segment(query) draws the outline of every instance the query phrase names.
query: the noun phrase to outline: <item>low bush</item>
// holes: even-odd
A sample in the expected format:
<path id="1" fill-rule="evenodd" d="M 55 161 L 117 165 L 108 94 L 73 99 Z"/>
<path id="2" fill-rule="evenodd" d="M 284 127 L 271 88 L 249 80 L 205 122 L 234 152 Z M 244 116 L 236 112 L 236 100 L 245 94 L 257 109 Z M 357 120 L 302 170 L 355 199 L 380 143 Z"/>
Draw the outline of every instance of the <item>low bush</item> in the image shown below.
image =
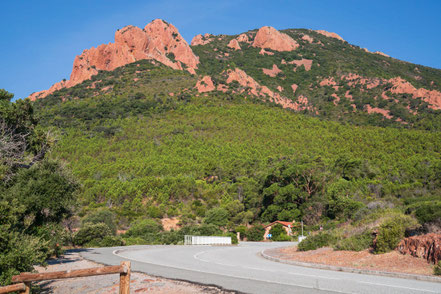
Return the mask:
<path id="1" fill-rule="evenodd" d="M 265 230 L 262 226 L 258 225 L 252 227 L 248 230 L 247 237 L 248 241 L 262 241 L 264 236 Z"/>
<path id="2" fill-rule="evenodd" d="M 371 232 L 368 230 L 366 231 L 349 237 L 338 241 L 334 247 L 335 250 L 348 251 L 361 251 L 367 249 L 372 245 L 372 241 L 373 241 Z"/>
<path id="3" fill-rule="evenodd" d="M 275 241 L 290 241 L 292 240 L 291 237 L 286 234 L 281 234 L 279 235 L 274 238 L 271 238 Z"/>
<path id="4" fill-rule="evenodd" d="M 286 232 L 283 226 L 282 225 L 277 223 L 273 226 L 272 227 L 269 232 L 272 236 L 272 239 L 276 241 L 277 238 L 278 240 L 279 236 L 287 236 Z"/>
<path id="5" fill-rule="evenodd" d="M 386 221 L 380 226 L 374 250 L 378 254 L 385 253 L 391 251 L 395 249 L 399 242 L 404 236 L 406 229 L 413 227 L 417 224 L 416 220 L 409 216 L 405 215 L 399 215 Z"/>
<path id="6" fill-rule="evenodd" d="M 313 250 L 330 245 L 331 244 L 335 241 L 335 237 L 332 235 L 328 233 L 320 233 L 318 234 L 309 236 L 298 244 L 298 250 L 301 251 L 306 251 Z"/>
<path id="7" fill-rule="evenodd" d="M 123 237 L 123 239 L 125 243 L 126 246 L 135 245 L 143 245 L 147 244 L 145 240 L 143 238 L 139 237 Z"/>
<path id="8" fill-rule="evenodd" d="M 235 228 L 235 232 L 239 232 L 240 234 L 241 239 L 243 239 L 247 237 L 248 229 L 246 226 L 240 225 L 242 226 L 238 226 Z"/>
<path id="9" fill-rule="evenodd" d="M 219 236 L 223 235 L 223 233 L 219 226 L 212 224 L 203 224 L 195 228 L 193 235 L 208 236 Z"/>
<path id="10" fill-rule="evenodd" d="M 86 247 L 108 247 L 121 246 L 125 245 L 125 243 L 123 239 L 121 237 L 117 236 L 111 236 L 106 236 L 100 240 L 98 239 L 93 240 L 88 243 L 85 244 Z"/>
<path id="11" fill-rule="evenodd" d="M 89 214 L 82 220 L 82 224 L 90 223 L 95 224 L 99 223 L 103 223 L 107 225 L 113 234 L 116 234 L 117 228 L 115 221 L 115 217 L 113 213 L 110 210 L 106 209 L 100 209 L 102 210 L 95 211 Z"/>
<path id="12" fill-rule="evenodd" d="M 81 228 L 74 236 L 74 245 L 85 246 L 90 245 L 94 246 L 98 244 L 106 237 L 113 236 L 112 232 L 106 224 L 102 223 L 93 224 L 91 223 L 85 223 Z"/>
<path id="13" fill-rule="evenodd" d="M 227 210 L 223 208 L 219 207 L 215 208 L 214 208 L 207 211 L 205 216 L 204 223 L 208 224 L 212 224 L 217 226 L 224 227 L 226 226 L 228 222 L 229 214 Z"/>
<path id="14" fill-rule="evenodd" d="M 127 236 L 132 237 L 140 237 L 144 238 L 153 235 L 157 234 L 162 231 L 163 231 L 163 226 L 154 220 L 150 219 L 141 219 L 134 223 L 126 233 Z"/>
<path id="15" fill-rule="evenodd" d="M 236 244 L 240 243 L 238 241 L 237 234 L 236 234 L 232 232 L 231 232 L 226 235 L 230 237 L 231 237 L 232 244 Z"/>
<path id="16" fill-rule="evenodd" d="M 433 273 L 435 275 L 441 275 L 441 261 L 437 261 L 439 262 L 434 266 Z"/>

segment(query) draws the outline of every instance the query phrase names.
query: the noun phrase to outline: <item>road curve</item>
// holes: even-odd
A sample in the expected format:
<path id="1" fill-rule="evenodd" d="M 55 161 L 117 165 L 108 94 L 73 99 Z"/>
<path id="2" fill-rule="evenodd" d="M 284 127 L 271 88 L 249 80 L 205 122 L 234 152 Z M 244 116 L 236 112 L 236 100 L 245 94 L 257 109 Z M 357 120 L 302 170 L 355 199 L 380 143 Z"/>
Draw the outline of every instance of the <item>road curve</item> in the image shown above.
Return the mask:
<path id="1" fill-rule="evenodd" d="M 214 285 L 227 289 L 245 293 L 373 293 L 378 294 L 437 293 L 441 293 L 441 283 L 429 282 L 360 274 L 339 272 L 302 267 L 269 261 L 259 256 L 260 252 L 265 249 L 289 245 L 289 243 L 242 243 L 238 246 L 137 246 L 89 249 L 82 252 L 82 256 L 90 260 L 105 264 L 114 265 L 119 264 L 121 260 L 131 260 L 133 270 L 156 276 L 193 282 L 201 284 Z"/>

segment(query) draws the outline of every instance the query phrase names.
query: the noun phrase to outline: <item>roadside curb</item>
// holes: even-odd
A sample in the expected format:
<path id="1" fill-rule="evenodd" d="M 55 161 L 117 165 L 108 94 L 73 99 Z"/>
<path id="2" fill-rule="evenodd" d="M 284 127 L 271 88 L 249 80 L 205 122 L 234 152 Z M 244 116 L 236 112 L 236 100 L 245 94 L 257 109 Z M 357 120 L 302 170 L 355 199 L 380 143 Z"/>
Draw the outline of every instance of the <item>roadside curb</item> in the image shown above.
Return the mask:
<path id="1" fill-rule="evenodd" d="M 323 264 L 310 263 L 288 260 L 278 258 L 270 255 L 265 252 L 270 249 L 266 249 L 260 252 L 260 256 L 266 259 L 277 262 L 287 264 L 305 267 L 327 270 L 339 271 L 344 272 L 362 274 L 382 276 L 388 277 L 417 280 L 421 281 L 425 281 L 441 283 L 441 277 L 418 275 L 402 273 L 398 273 L 382 271 L 368 270 L 360 269 L 345 267 L 335 266 Z"/>

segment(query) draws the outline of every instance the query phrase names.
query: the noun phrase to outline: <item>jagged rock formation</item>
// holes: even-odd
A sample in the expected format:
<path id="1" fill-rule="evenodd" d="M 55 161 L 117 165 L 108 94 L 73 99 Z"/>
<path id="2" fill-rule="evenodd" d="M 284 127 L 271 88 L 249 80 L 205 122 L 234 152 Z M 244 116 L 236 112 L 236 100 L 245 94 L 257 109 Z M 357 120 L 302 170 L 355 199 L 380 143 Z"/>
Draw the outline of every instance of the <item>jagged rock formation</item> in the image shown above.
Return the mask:
<path id="1" fill-rule="evenodd" d="M 192 39 L 191 44 L 193 46 L 200 45 L 204 45 L 210 43 L 213 39 L 213 35 L 206 33 L 205 35 L 199 34 L 197 35 Z"/>
<path id="2" fill-rule="evenodd" d="M 227 47 L 231 48 L 235 50 L 240 50 L 241 48 L 238 41 L 236 40 L 238 39 L 233 39 L 228 43 Z"/>
<path id="3" fill-rule="evenodd" d="M 396 77 L 387 81 L 393 85 L 391 92 L 395 94 L 411 94 L 415 98 L 421 98 L 425 101 L 429 103 L 429 107 L 436 110 L 441 109 L 441 92 L 434 90 L 429 90 L 422 88 L 417 89 L 411 84 L 405 80 L 400 77 Z"/>
<path id="4" fill-rule="evenodd" d="M 264 68 L 262 69 L 263 73 L 271 77 L 276 77 L 279 73 L 283 72 L 276 66 L 278 65 L 274 64 L 273 65 L 272 69 L 266 69 Z"/>
<path id="5" fill-rule="evenodd" d="M 243 33 L 244 34 L 240 34 L 236 39 L 238 42 L 251 43 L 247 34 Z"/>
<path id="6" fill-rule="evenodd" d="M 309 103 L 307 97 L 299 96 L 297 101 L 293 101 L 279 94 L 274 92 L 267 87 L 266 86 L 262 86 L 256 81 L 242 70 L 236 67 L 235 70 L 227 70 L 228 77 L 227 82 L 229 84 L 236 81 L 242 86 L 249 89 L 248 94 L 252 95 L 257 97 L 266 98 L 271 102 L 281 105 L 282 107 L 298 111 L 306 109 L 313 111 L 313 107 Z"/>
<path id="7" fill-rule="evenodd" d="M 428 262 L 436 264 L 441 260 L 441 235 L 439 234 L 430 233 L 425 235 L 411 237 L 403 239 L 399 244 L 397 248 L 398 251 L 403 254 L 408 254 L 417 257 L 426 259 Z"/>
<path id="8" fill-rule="evenodd" d="M 383 56 L 386 57 L 390 57 L 390 56 L 380 51 L 375 51 L 374 54 L 378 54 Z"/>
<path id="9" fill-rule="evenodd" d="M 316 32 L 323 35 L 327 37 L 333 38 L 343 41 L 345 41 L 342 37 L 337 34 L 332 32 L 328 32 L 324 30 L 316 30 Z"/>
<path id="10" fill-rule="evenodd" d="M 434 90 L 430 90 L 423 88 L 416 89 L 411 83 L 399 77 L 394 78 L 387 80 L 388 79 L 370 78 L 366 78 L 359 75 L 350 73 L 350 74 L 343 75 L 339 78 L 343 81 L 345 81 L 348 86 L 353 87 L 357 85 L 362 85 L 368 90 L 376 88 L 382 85 L 389 84 L 393 86 L 389 89 L 392 94 L 411 94 L 413 99 L 419 98 L 428 103 L 430 108 L 437 110 L 441 109 L 441 92 Z M 333 77 L 329 77 L 320 82 L 320 86 L 332 86 L 337 92 L 340 87 Z M 385 92 L 382 92 L 382 99 L 390 100 L 390 99 Z M 385 114 L 386 113 L 373 110 L 373 112 Z"/>
<path id="11" fill-rule="evenodd" d="M 296 68 L 293 70 L 296 70 L 298 66 L 299 67 L 303 65 L 306 71 L 312 70 L 311 69 L 312 66 L 313 60 L 307 59 L 295 60 L 288 62 L 287 62 L 283 59 L 282 58 L 281 64 L 292 64 L 296 65 Z"/>
<path id="12" fill-rule="evenodd" d="M 210 76 L 204 76 L 200 81 L 199 79 L 196 85 L 197 90 L 201 93 L 208 92 L 215 90 L 215 87 L 212 80 Z"/>
<path id="13" fill-rule="evenodd" d="M 31 100 L 44 97 L 51 93 L 64 87 L 71 87 L 80 83 L 85 80 L 89 79 L 100 70 L 113 70 L 118 67 L 143 59 L 151 59 L 156 60 L 174 69 L 180 70 L 185 69 L 194 74 L 199 60 L 174 26 L 162 20 L 158 19 L 146 25 L 144 29 L 133 26 L 128 26 L 120 30 L 115 33 L 115 42 L 101 45 L 96 48 L 92 48 L 88 50 L 84 50 L 82 54 L 76 57 L 73 65 L 73 69 L 69 80 L 57 83 L 48 90 L 43 91 L 30 95 Z"/>
<path id="14" fill-rule="evenodd" d="M 264 49 L 270 49 L 276 51 L 292 51 L 299 47 L 299 45 L 296 41 L 286 34 L 280 32 L 274 28 L 269 26 L 265 26 L 260 28 L 257 33 L 254 39 L 252 46 L 257 47 Z"/>
<path id="15" fill-rule="evenodd" d="M 313 43 L 314 41 L 314 39 L 310 36 L 305 34 L 305 35 L 302 36 L 302 40 L 306 41 L 310 43 Z"/>

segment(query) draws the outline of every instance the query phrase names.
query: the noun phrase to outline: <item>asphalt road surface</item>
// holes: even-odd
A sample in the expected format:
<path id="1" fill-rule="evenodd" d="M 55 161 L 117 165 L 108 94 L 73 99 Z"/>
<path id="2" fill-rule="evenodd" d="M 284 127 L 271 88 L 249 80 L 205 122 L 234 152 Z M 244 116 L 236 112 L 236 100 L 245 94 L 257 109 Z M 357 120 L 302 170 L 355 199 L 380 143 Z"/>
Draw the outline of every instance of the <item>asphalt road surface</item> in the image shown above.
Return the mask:
<path id="1" fill-rule="evenodd" d="M 386 277 L 308 268 L 274 262 L 263 258 L 258 254 L 264 249 L 291 245 L 285 242 L 281 243 L 273 242 L 271 243 L 242 243 L 238 246 L 137 246 L 89 249 L 81 253 L 83 257 L 100 263 L 112 265 L 118 264 L 123 260 L 131 260 L 133 270 L 156 276 L 193 282 L 201 284 L 214 285 L 230 290 L 234 290 L 244 293 L 370 293 L 380 294 L 433 293 L 441 293 L 441 283 L 420 281 Z"/>

